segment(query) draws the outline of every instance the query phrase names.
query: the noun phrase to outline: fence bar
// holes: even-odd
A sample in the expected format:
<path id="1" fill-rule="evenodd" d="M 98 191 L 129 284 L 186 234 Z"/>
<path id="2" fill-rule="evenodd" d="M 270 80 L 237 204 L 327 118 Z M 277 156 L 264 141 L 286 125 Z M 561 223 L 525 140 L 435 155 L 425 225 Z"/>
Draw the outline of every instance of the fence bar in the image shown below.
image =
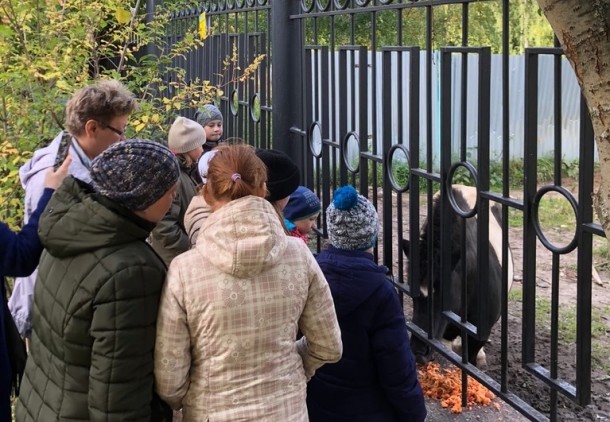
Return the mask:
<path id="1" fill-rule="evenodd" d="M 299 163 L 303 161 L 301 149 L 296 147 L 301 140 L 300 136 L 290 132 L 290 127 L 296 125 L 302 128 L 302 91 L 302 71 L 303 65 L 301 52 L 303 35 L 302 30 L 302 24 L 300 20 L 289 19 L 290 14 L 298 13 L 300 6 L 300 2 L 290 1 L 274 1 L 271 10 L 271 18 L 273 54 L 272 90 L 273 94 L 273 109 L 272 116 L 273 124 L 272 135 L 274 148 L 286 152 L 294 161 Z"/>

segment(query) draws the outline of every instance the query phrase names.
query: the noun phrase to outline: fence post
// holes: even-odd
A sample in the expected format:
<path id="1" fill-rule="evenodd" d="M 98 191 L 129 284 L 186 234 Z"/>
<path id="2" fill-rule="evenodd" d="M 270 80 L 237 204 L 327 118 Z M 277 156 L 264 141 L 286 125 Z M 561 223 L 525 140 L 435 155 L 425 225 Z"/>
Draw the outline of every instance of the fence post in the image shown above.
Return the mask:
<path id="1" fill-rule="evenodd" d="M 273 100 L 272 121 L 272 147 L 287 153 L 302 169 L 303 157 L 303 150 L 301 137 L 303 136 L 302 119 L 303 102 L 302 87 L 302 58 L 303 40 L 300 19 L 290 19 L 290 15 L 299 13 L 300 1 L 274 0 L 271 9 L 272 19 L 272 43 L 273 47 L 272 68 L 272 96 Z"/>
<path id="2" fill-rule="evenodd" d="M 155 0 L 146 0 L 145 12 L 146 14 L 145 21 L 147 25 L 151 24 L 154 19 L 155 5 Z M 157 50 L 157 46 L 152 42 L 147 44 L 145 51 L 147 55 L 155 55 Z"/>

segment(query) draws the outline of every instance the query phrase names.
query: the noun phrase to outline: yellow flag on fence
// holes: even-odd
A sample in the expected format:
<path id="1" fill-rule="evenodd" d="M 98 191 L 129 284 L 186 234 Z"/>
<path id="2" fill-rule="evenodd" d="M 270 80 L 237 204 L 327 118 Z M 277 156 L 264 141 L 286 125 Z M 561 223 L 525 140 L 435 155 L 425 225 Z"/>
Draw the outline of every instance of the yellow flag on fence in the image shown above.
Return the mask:
<path id="1" fill-rule="evenodd" d="M 203 11 L 199 17 L 198 28 L 198 33 L 201 40 L 205 40 L 207 37 L 207 28 L 206 13 L 204 12 Z"/>

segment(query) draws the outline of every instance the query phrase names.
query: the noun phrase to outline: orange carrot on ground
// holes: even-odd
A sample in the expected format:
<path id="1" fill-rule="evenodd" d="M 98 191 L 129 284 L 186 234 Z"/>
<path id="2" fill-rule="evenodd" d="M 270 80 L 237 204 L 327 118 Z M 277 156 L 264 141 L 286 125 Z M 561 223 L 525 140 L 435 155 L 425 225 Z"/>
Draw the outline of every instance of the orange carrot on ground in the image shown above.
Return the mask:
<path id="1" fill-rule="evenodd" d="M 418 365 L 418 369 L 419 381 L 425 396 L 439 400 L 442 407 L 449 408 L 454 413 L 462 413 L 462 393 L 461 370 L 455 367 L 449 368 L 441 368 L 439 364 L 435 362 L 430 362 L 425 365 Z M 468 377 L 467 384 L 467 406 L 470 410 L 474 405 L 481 405 L 485 406 L 489 405 L 495 396 L 491 391 L 473 378 Z M 497 411 L 499 406 L 494 405 Z"/>

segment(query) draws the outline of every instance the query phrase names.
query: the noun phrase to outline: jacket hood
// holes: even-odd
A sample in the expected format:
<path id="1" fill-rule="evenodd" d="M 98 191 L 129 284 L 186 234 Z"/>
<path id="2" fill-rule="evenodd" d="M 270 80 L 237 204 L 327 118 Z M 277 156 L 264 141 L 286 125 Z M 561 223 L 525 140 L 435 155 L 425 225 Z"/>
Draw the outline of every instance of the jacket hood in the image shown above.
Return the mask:
<path id="1" fill-rule="evenodd" d="M 55 257 L 68 257 L 105 247 L 118 245 L 140 240 L 145 241 L 155 224 L 146 221 L 95 193 L 90 185 L 71 177 L 67 177 L 59 188 L 54 193 L 39 223 L 39 235 L 44 247 Z"/>
<path id="2" fill-rule="evenodd" d="M 254 196 L 248 196 L 230 202 L 211 214 L 202 225 L 197 246 L 209 260 L 210 264 L 217 268 L 222 272 L 238 278 L 248 278 L 259 274 L 277 264 L 287 246 L 288 240 L 276 211 L 269 202 L 262 198 Z"/>
<path id="3" fill-rule="evenodd" d="M 329 245 L 328 249 L 322 251 L 316 258 L 326 277 L 332 293 L 338 317 L 346 316 L 361 306 L 375 291 L 381 287 L 379 280 L 385 281 L 384 277 L 388 272 L 388 268 L 382 265 L 376 265 L 372 254 L 362 251 L 344 251 Z"/>
<path id="4" fill-rule="evenodd" d="M 33 157 L 22 166 L 19 171 L 21 181 L 24 188 L 25 188 L 30 178 L 39 172 L 47 169 L 53 166 L 62 133 L 60 133 L 49 145 L 34 152 Z"/>
<path id="5" fill-rule="evenodd" d="M 27 185 L 32 177 L 41 171 L 45 171 L 53 166 L 55 159 L 63 133 L 63 131 L 57 135 L 49 145 L 34 152 L 33 157 L 22 166 L 19 170 L 20 178 L 23 188 L 27 190 Z M 75 153 L 75 147 L 73 146 L 69 149 L 73 159 L 69 169 L 69 173 L 81 180 L 88 182 L 91 180 L 88 167 L 84 165 L 78 158 L 78 154 Z"/>

